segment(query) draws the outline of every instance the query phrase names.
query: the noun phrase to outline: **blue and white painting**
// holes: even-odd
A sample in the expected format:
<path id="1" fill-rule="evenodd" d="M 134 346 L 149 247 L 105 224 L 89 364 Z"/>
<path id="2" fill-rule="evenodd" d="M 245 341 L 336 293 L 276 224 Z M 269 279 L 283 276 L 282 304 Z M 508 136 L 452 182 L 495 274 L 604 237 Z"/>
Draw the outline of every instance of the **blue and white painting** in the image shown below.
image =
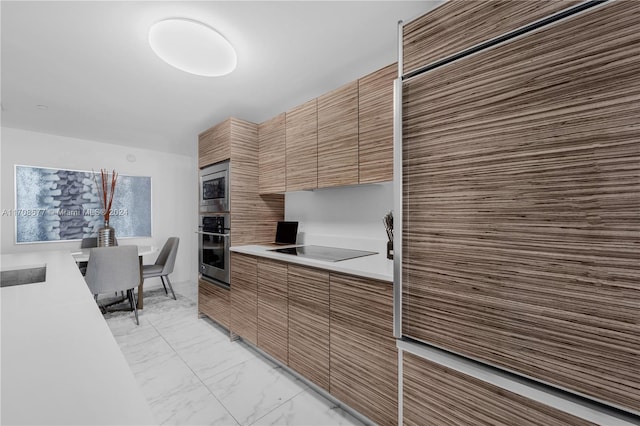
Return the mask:
<path id="1" fill-rule="evenodd" d="M 96 183 L 101 181 L 99 171 L 94 179 L 94 172 L 15 165 L 16 207 L 13 213 L 16 218 L 16 243 L 24 243 L 77 240 L 87 237 L 97 236 L 98 229 L 104 225 L 103 213 Z M 118 175 L 109 224 L 115 229 L 117 238 L 134 237 L 151 237 L 151 177 Z"/>

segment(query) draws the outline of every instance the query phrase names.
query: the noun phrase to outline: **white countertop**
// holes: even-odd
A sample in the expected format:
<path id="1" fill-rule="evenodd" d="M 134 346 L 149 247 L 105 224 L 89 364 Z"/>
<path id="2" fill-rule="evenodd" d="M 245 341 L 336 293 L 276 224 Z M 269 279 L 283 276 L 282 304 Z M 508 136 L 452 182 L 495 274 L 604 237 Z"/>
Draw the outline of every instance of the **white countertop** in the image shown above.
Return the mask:
<path id="1" fill-rule="evenodd" d="M 373 255 L 335 262 L 324 261 L 280 253 L 271 250 L 276 248 L 289 247 L 296 247 L 294 246 L 256 245 L 234 246 L 230 251 L 278 260 L 285 262 L 318 268 L 382 281 L 393 282 L 393 261 L 386 258 L 386 252 Z"/>
<path id="2" fill-rule="evenodd" d="M 33 253 L 7 254 L 0 256 L 2 270 L 28 265 L 47 265 L 46 282 L 7 287 L 0 289 L 1 308 L 1 424 L 89 425 L 126 424 L 134 425 L 155 424 L 149 407 L 119 347 L 93 299 L 69 251 L 50 251 Z"/>

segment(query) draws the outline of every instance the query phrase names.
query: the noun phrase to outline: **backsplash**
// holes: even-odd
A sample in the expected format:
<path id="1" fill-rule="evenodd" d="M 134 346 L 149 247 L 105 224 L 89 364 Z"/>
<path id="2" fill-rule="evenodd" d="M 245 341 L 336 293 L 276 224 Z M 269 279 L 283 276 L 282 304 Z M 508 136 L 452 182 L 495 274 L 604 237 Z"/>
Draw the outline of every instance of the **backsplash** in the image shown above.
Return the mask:
<path id="1" fill-rule="evenodd" d="M 285 197 L 285 219 L 299 222 L 298 244 L 309 244 L 328 245 L 358 249 L 386 250 L 387 237 L 382 220 L 385 214 L 393 209 L 393 185 L 391 181 L 386 183 L 322 189 L 313 191 L 303 191 L 287 193 Z"/>

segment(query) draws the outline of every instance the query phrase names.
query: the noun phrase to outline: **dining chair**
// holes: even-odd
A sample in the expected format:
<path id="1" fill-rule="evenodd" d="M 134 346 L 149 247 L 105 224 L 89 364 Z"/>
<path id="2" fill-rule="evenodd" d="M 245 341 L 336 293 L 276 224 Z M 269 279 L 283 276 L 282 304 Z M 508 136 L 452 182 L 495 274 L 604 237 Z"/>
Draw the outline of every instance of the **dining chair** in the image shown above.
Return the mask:
<path id="1" fill-rule="evenodd" d="M 97 246 L 97 237 L 87 237 L 82 239 L 81 244 L 81 249 L 98 247 Z M 84 262 L 78 262 L 78 266 L 82 275 L 86 275 L 87 262 L 82 261 Z"/>
<path id="2" fill-rule="evenodd" d="M 91 249 L 86 273 L 85 280 L 99 307 L 98 295 L 107 293 L 127 291 L 127 298 L 135 315 L 137 325 L 139 325 L 136 296 L 133 290 L 140 284 L 140 269 L 137 246 L 115 246 L 111 247 L 100 247 Z"/>
<path id="3" fill-rule="evenodd" d="M 168 295 L 167 288 L 165 284 L 165 277 L 174 299 L 177 300 L 168 275 L 173 272 L 175 262 L 179 243 L 179 237 L 170 237 L 166 242 L 153 265 L 143 265 L 143 279 L 155 277 L 160 277 L 166 294 Z"/>

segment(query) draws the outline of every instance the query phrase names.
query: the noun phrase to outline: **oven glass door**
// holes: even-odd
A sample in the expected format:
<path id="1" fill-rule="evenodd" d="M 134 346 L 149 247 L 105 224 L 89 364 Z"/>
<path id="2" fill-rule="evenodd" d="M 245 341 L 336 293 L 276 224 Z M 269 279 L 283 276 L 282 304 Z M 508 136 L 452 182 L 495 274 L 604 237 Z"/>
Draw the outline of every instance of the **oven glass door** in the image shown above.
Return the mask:
<path id="1" fill-rule="evenodd" d="M 230 242 L 229 229 L 225 225 L 225 216 L 215 216 L 213 217 L 202 217 L 203 224 L 199 233 L 200 259 L 200 272 L 205 279 L 210 278 L 216 281 L 228 285 L 230 280 L 229 273 L 229 266 L 230 262 L 229 253 Z"/>

